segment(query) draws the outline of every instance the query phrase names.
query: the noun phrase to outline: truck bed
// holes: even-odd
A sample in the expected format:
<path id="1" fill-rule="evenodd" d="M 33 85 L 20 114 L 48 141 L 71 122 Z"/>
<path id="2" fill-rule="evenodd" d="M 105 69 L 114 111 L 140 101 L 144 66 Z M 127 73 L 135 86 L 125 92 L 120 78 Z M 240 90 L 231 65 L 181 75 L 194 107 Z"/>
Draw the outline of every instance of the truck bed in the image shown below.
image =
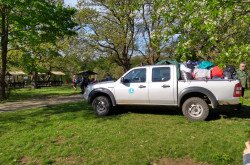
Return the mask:
<path id="1" fill-rule="evenodd" d="M 239 103 L 238 97 L 234 97 L 233 95 L 234 91 L 234 88 L 237 83 L 239 83 L 239 80 L 227 80 L 224 79 L 220 80 L 187 80 L 189 81 L 179 80 L 178 83 L 178 95 L 180 95 L 186 88 L 193 87 L 202 87 L 207 89 L 212 92 L 220 104 L 235 104 Z"/>

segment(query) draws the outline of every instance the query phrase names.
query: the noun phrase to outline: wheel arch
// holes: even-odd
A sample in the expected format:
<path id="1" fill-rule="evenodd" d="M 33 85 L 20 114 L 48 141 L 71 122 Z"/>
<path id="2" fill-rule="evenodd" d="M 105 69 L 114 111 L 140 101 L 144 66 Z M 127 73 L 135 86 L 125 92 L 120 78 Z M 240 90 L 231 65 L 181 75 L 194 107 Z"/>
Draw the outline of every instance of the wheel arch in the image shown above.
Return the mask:
<path id="1" fill-rule="evenodd" d="M 216 98 L 212 92 L 205 88 L 201 87 L 189 87 L 191 88 L 187 88 L 182 91 L 179 95 L 178 103 L 178 107 L 181 107 L 185 101 L 189 98 L 194 97 L 198 97 L 203 99 L 208 103 L 206 104 L 211 104 L 212 106 L 212 108 L 216 108 L 218 106 L 218 102 Z"/>
<path id="2" fill-rule="evenodd" d="M 109 90 L 105 88 L 99 88 L 95 89 L 90 92 L 88 102 L 91 103 L 92 103 L 95 98 L 99 96 L 105 96 L 111 101 L 112 105 L 112 106 L 116 106 L 116 103 L 115 98 L 112 92 Z"/>

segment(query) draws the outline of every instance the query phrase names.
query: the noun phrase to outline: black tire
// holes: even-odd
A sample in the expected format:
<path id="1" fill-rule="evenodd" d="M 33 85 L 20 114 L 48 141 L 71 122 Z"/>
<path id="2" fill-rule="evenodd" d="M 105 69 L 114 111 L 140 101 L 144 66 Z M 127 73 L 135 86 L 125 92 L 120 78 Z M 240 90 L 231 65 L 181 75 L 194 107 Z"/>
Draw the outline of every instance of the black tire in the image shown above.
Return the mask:
<path id="1" fill-rule="evenodd" d="M 109 98 L 108 98 L 104 96 L 99 96 L 95 98 L 92 103 L 93 110 L 94 110 L 97 116 L 104 116 L 108 115 L 111 109 L 111 104 Z"/>
<path id="2" fill-rule="evenodd" d="M 209 108 L 207 103 L 202 99 L 198 97 L 191 97 L 184 102 L 182 106 L 182 112 L 185 117 L 192 121 L 202 121 L 206 119 L 208 117 L 209 113 Z"/>

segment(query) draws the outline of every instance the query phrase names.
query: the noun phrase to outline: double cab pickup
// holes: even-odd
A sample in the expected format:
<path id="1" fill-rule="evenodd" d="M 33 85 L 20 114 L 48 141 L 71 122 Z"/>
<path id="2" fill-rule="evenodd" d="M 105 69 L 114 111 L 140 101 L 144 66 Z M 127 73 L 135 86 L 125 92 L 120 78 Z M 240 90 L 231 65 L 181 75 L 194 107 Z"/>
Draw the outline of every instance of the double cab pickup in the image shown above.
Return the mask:
<path id="1" fill-rule="evenodd" d="M 178 80 L 177 75 L 178 70 L 175 65 L 149 65 L 151 66 L 135 67 L 127 72 L 116 81 L 110 81 L 93 84 L 88 85 L 85 90 L 84 97 L 89 103 L 91 103 L 94 110 L 97 115 L 102 116 L 108 115 L 113 107 L 119 105 L 151 105 L 174 106 L 181 108 L 184 116 L 193 121 L 200 120 L 204 120 L 208 117 L 210 108 L 215 108 L 219 105 L 234 105 L 239 104 L 239 97 L 241 96 L 242 88 L 239 80 L 228 79 L 216 80 Z"/>

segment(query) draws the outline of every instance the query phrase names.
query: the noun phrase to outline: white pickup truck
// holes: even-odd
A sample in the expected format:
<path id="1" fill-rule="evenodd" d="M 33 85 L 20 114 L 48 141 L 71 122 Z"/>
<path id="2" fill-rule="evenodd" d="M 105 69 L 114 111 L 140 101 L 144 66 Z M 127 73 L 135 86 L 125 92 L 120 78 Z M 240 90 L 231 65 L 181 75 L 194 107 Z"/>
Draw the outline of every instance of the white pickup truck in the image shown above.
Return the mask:
<path id="1" fill-rule="evenodd" d="M 128 71 L 120 78 L 116 81 L 110 81 L 87 85 L 84 95 L 84 99 L 91 103 L 96 115 L 103 116 L 107 115 L 114 106 L 121 105 L 154 105 L 173 106 L 180 107 L 184 115 L 189 119 L 194 121 L 197 120 L 205 120 L 209 114 L 209 108 L 215 108 L 219 105 L 235 105 L 239 103 L 239 99 L 242 90 L 240 82 L 237 80 L 190 80 L 186 81 L 177 79 L 177 70 L 175 65 L 153 65 L 149 66 L 137 67 Z"/>

